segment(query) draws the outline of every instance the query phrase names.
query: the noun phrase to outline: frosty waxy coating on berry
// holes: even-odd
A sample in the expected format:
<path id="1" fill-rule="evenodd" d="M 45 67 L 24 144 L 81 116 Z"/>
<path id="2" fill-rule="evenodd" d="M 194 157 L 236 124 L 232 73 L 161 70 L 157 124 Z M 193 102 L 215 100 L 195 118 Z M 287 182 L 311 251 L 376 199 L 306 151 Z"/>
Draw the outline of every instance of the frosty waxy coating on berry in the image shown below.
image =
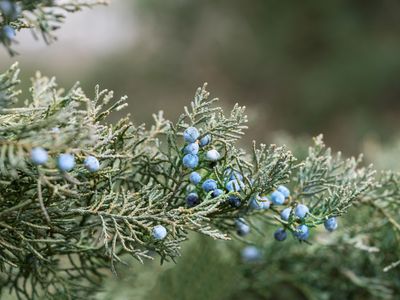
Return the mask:
<path id="1" fill-rule="evenodd" d="M 220 189 L 217 189 L 213 191 L 212 196 L 213 197 L 215 198 L 218 197 L 224 193 L 224 191 Z"/>
<path id="2" fill-rule="evenodd" d="M 268 198 L 266 197 L 262 197 L 256 196 L 258 197 L 252 197 L 252 198 L 250 202 L 250 208 L 256 210 L 270 209 L 269 208 L 270 206 L 270 202 Z"/>
<path id="3" fill-rule="evenodd" d="M 234 191 L 238 192 L 245 188 L 243 181 L 234 180 L 230 180 L 226 185 L 226 189 L 230 192 L 234 192 Z"/>
<path id="4" fill-rule="evenodd" d="M 295 209 L 295 213 L 296 217 L 300 218 L 301 219 L 305 218 L 306 216 L 309 212 L 309 210 L 307 206 L 302 204 L 298 204 L 300 205 L 297 205 Z"/>
<path id="5" fill-rule="evenodd" d="M 85 158 L 84 163 L 85 168 L 90 172 L 95 172 L 99 170 L 100 168 L 100 164 L 96 157 L 92 156 L 89 156 Z"/>
<path id="6" fill-rule="evenodd" d="M 194 154 L 194 155 L 198 154 L 199 150 L 199 145 L 196 143 L 191 143 L 187 145 L 184 149 L 184 153 L 187 154 Z"/>
<path id="7" fill-rule="evenodd" d="M 275 231 L 274 236 L 275 240 L 279 241 L 283 241 L 286 240 L 287 236 L 287 235 L 286 231 L 282 228 L 279 228 Z"/>
<path id="8" fill-rule="evenodd" d="M 217 184 L 215 180 L 211 179 L 207 179 L 202 185 L 203 190 L 207 192 L 207 193 L 213 191 L 217 189 Z"/>
<path id="9" fill-rule="evenodd" d="M 243 176 L 239 172 L 234 170 L 231 168 L 227 168 L 224 173 L 224 176 L 228 178 L 230 180 L 237 180 L 241 181 L 243 180 Z"/>
<path id="10" fill-rule="evenodd" d="M 1 35 L 8 39 L 12 39 L 16 35 L 15 31 L 11 26 L 7 25 L 3 27 L 1 31 Z"/>
<path id="11" fill-rule="evenodd" d="M 328 219 L 324 222 L 324 226 L 327 231 L 331 232 L 337 229 L 338 225 L 337 221 L 335 217 L 332 217 Z"/>
<path id="12" fill-rule="evenodd" d="M 186 199 L 186 203 L 188 207 L 193 207 L 198 204 L 200 203 L 198 194 L 196 193 L 189 193 L 191 194 L 187 195 Z"/>
<path id="13" fill-rule="evenodd" d="M 7 0 L 3 0 L 1 1 L 0 2 L 0 10 L 4 15 L 8 16 L 12 14 L 13 10 L 13 3 L 10 2 L 12 1 Z"/>
<path id="14" fill-rule="evenodd" d="M 290 196 L 290 190 L 285 186 L 282 185 L 278 187 L 277 190 L 283 194 L 285 198 L 289 198 Z"/>
<path id="15" fill-rule="evenodd" d="M 60 171 L 62 171 L 66 172 L 70 171 L 74 168 L 75 164 L 75 159 L 73 155 L 71 154 L 66 153 L 64 154 L 60 154 L 58 157 L 57 161 L 57 165 Z"/>
<path id="16" fill-rule="evenodd" d="M 211 141 L 211 136 L 212 135 L 208 134 L 207 135 L 201 138 L 199 142 L 200 146 L 203 147 L 207 146 Z"/>
<path id="17" fill-rule="evenodd" d="M 192 143 L 196 142 L 200 135 L 199 131 L 194 127 L 190 127 L 186 129 L 183 134 L 184 140 L 188 143 Z"/>
<path id="18" fill-rule="evenodd" d="M 36 147 L 31 150 L 31 159 L 34 165 L 41 165 L 45 164 L 48 160 L 48 154 L 46 150 L 41 147 Z"/>
<path id="19" fill-rule="evenodd" d="M 190 175 L 189 179 L 191 183 L 195 185 L 199 184 L 202 179 L 201 175 L 197 172 L 192 172 Z"/>
<path id="20" fill-rule="evenodd" d="M 309 235 L 309 230 L 308 226 L 304 225 L 299 225 L 296 229 L 295 233 L 294 231 L 294 236 L 298 238 L 299 240 L 304 241 L 308 239 Z"/>
<path id="21" fill-rule="evenodd" d="M 193 169 L 197 167 L 199 163 L 199 159 L 197 155 L 189 154 L 188 154 L 183 157 L 183 164 L 186 168 Z"/>
<path id="22" fill-rule="evenodd" d="M 152 235 L 155 240 L 163 240 L 167 235 L 167 231 L 165 227 L 161 225 L 156 225 L 152 230 Z"/>
<path id="23" fill-rule="evenodd" d="M 285 208 L 280 214 L 282 220 L 287 221 L 289 220 L 290 214 L 292 209 L 289 207 L 287 208 Z"/>
<path id="24" fill-rule="evenodd" d="M 271 201 L 276 205 L 281 205 L 285 202 L 285 198 L 283 194 L 282 193 L 278 191 L 274 191 L 271 195 Z"/>
<path id="25" fill-rule="evenodd" d="M 244 262 L 255 262 L 259 261 L 262 257 L 261 251 L 256 247 L 254 246 L 246 246 L 241 252 L 241 257 Z"/>
<path id="26" fill-rule="evenodd" d="M 213 149 L 211 150 L 209 150 L 206 154 L 206 159 L 209 161 L 218 161 L 221 157 L 220 153 L 217 150 Z"/>
<path id="27" fill-rule="evenodd" d="M 244 219 L 240 218 L 235 221 L 236 230 L 238 235 L 241 236 L 245 236 L 249 234 L 250 232 L 250 227 L 246 222 Z"/>

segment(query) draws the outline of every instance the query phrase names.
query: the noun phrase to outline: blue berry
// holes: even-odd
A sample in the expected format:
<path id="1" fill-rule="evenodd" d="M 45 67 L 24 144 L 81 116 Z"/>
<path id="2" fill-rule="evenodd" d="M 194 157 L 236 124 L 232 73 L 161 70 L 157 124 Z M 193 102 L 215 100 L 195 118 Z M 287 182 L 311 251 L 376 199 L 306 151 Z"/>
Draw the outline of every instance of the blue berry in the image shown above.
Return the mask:
<path id="1" fill-rule="evenodd" d="M 296 206 L 295 210 L 295 214 L 298 218 L 302 219 L 306 218 L 305 217 L 309 212 L 309 210 L 307 206 L 302 204 L 300 204 Z"/>
<path id="2" fill-rule="evenodd" d="M 186 200 L 186 204 L 187 202 L 188 207 L 192 207 L 197 205 L 198 203 L 199 205 L 199 198 L 197 193 L 189 193 L 191 194 L 187 195 Z"/>
<path id="3" fill-rule="evenodd" d="M 234 180 L 230 180 L 226 185 L 226 189 L 230 192 L 234 191 L 238 192 L 245 188 L 243 181 Z"/>
<path id="4" fill-rule="evenodd" d="M 244 219 L 240 218 L 235 221 L 236 231 L 237 229 L 237 234 L 240 236 L 245 236 L 249 234 L 250 232 L 250 226 L 246 223 Z"/>
<path id="5" fill-rule="evenodd" d="M 283 194 L 285 198 L 289 198 L 290 194 L 290 190 L 286 187 L 282 185 L 278 187 L 277 190 Z"/>
<path id="6" fill-rule="evenodd" d="M 214 198 L 218 197 L 224 193 L 224 191 L 220 189 L 217 189 L 213 191 L 212 195 Z"/>
<path id="7" fill-rule="evenodd" d="M 199 184 L 202 178 L 200 174 L 197 172 L 193 172 L 190 174 L 190 178 L 189 178 L 191 183 L 195 185 Z"/>
<path id="8" fill-rule="evenodd" d="M 224 176 L 228 178 L 230 180 L 238 180 L 242 181 L 243 180 L 243 176 L 237 171 L 234 170 L 230 168 L 227 168 L 224 173 Z"/>
<path id="9" fill-rule="evenodd" d="M 74 168 L 75 164 L 75 159 L 73 155 L 66 153 L 65 154 L 61 154 L 58 156 L 57 163 L 58 168 L 62 171 L 63 171 L 67 172 L 72 170 Z"/>
<path id="10" fill-rule="evenodd" d="M 221 157 L 220 153 L 217 150 L 213 149 L 211 150 L 209 150 L 206 154 L 206 159 L 210 161 L 218 161 Z"/>
<path id="11" fill-rule="evenodd" d="M 212 135 L 208 134 L 207 135 L 200 139 L 200 145 L 201 147 L 205 147 L 207 145 L 211 142 L 211 136 Z"/>
<path id="12" fill-rule="evenodd" d="M 200 134 L 198 130 L 194 127 L 190 127 L 186 129 L 183 134 L 184 140 L 188 143 L 194 143 L 199 138 Z"/>
<path id="13" fill-rule="evenodd" d="M 255 209 L 253 210 L 258 210 L 269 209 L 270 205 L 270 202 L 267 197 L 262 197 L 256 196 L 258 197 L 253 197 L 250 202 L 250 208 Z"/>
<path id="14" fill-rule="evenodd" d="M 247 246 L 242 250 L 241 254 L 242 260 L 245 262 L 256 262 L 260 260 L 262 256 L 260 251 L 257 247 L 253 246 Z"/>
<path id="15" fill-rule="evenodd" d="M 184 149 L 184 153 L 187 154 L 198 154 L 199 150 L 199 145 L 196 143 L 191 143 L 187 145 Z"/>
<path id="16" fill-rule="evenodd" d="M 292 209 L 289 207 L 287 208 L 286 208 L 282 211 L 280 215 L 282 219 L 282 220 L 287 221 L 289 220 L 290 214 Z"/>
<path id="17" fill-rule="evenodd" d="M 189 154 L 188 154 L 183 157 L 183 165 L 188 168 L 191 169 L 193 169 L 197 167 L 199 163 L 199 159 L 197 155 Z"/>
<path id="18" fill-rule="evenodd" d="M 294 232 L 294 234 L 299 240 L 303 241 L 308 239 L 309 237 L 309 228 L 305 225 L 300 225 L 296 228 L 296 232 Z"/>
<path id="19" fill-rule="evenodd" d="M 282 205 L 283 204 L 285 200 L 285 196 L 280 192 L 278 191 L 274 191 L 271 195 L 271 200 L 274 204 L 278 205 Z"/>
<path id="20" fill-rule="evenodd" d="M 16 35 L 15 31 L 11 26 L 7 25 L 5 26 L 4 26 L 2 30 L 2 34 L 5 38 L 10 39 L 12 39 Z"/>
<path id="21" fill-rule="evenodd" d="M 41 165 L 45 164 L 48 160 L 48 154 L 46 150 L 40 147 L 36 147 L 31 150 L 31 158 L 32 162 L 36 165 Z"/>
<path id="22" fill-rule="evenodd" d="M 283 228 L 279 228 L 275 231 L 274 236 L 275 240 L 279 241 L 283 241 L 287 238 L 287 234 L 286 232 Z"/>
<path id="23" fill-rule="evenodd" d="M 99 170 L 100 168 L 100 164 L 96 157 L 92 156 L 87 156 L 84 161 L 84 165 L 87 170 L 91 172 L 95 172 Z"/>
<path id="24" fill-rule="evenodd" d="M 3 13 L 3 14 L 8 16 L 12 14 L 13 10 L 13 4 L 11 2 L 7 0 L 2 0 L 4 1 L 0 1 L 0 9 Z"/>
<path id="25" fill-rule="evenodd" d="M 167 235 L 167 231 L 165 227 L 161 225 L 158 225 L 154 227 L 152 231 L 152 235 L 155 240 L 163 240 Z"/>
<path id="26" fill-rule="evenodd" d="M 231 194 L 228 198 L 228 200 L 229 204 L 233 207 L 240 207 L 241 203 L 241 199 L 239 197 L 232 195 Z"/>
<path id="27" fill-rule="evenodd" d="M 217 189 L 217 184 L 215 180 L 211 179 L 207 179 L 202 185 L 202 187 L 207 193 L 213 191 Z"/>
<path id="28" fill-rule="evenodd" d="M 337 229 L 338 225 L 337 221 L 335 217 L 330 217 L 332 218 L 327 219 L 324 224 L 325 228 L 330 232 L 331 232 Z"/>

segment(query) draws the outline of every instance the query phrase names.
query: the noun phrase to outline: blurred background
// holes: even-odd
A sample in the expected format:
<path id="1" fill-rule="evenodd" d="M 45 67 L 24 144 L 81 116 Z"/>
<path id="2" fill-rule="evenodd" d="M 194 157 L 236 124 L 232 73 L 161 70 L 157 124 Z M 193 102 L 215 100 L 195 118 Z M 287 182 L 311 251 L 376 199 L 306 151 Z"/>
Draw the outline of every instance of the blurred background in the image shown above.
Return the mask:
<path id="1" fill-rule="evenodd" d="M 68 88 L 78 79 L 90 97 L 95 85 L 114 90 L 117 96 L 129 95 L 129 111 L 137 122 L 151 123 L 151 113 L 164 109 L 167 118 L 175 119 L 189 102 L 197 87 L 208 81 L 212 96 L 221 98 L 221 105 L 229 109 L 236 101 L 248 107 L 250 129 L 243 142 L 244 146 L 253 139 L 263 142 L 285 142 L 297 144 L 300 140 L 323 133 L 328 144 L 350 155 L 366 152 L 368 159 L 376 161 L 378 167 L 400 167 L 397 157 L 400 147 L 397 141 L 400 115 L 400 2 L 395 0 L 278 1 L 268 0 L 239 1 L 235 0 L 176 0 L 172 1 L 150 0 L 111 0 L 110 7 L 100 7 L 69 16 L 58 34 L 59 41 L 49 47 L 41 41 L 36 43 L 30 33 L 20 33 L 17 49 L 22 55 L 11 59 L 4 49 L 0 49 L 0 69 L 4 70 L 16 60 L 20 62 L 27 89 L 28 78 L 38 69 L 47 75 L 56 76 L 61 86 Z M 247 286 L 238 290 L 243 278 L 233 271 L 236 259 L 228 260 L 222 246 L 195 240 L 186 247 L 195 247 L 183 258 L 178 271 L 170 265 L 163 269 L 154 263 L 152 268 L 135 265 L 132 277 L 110 282 L 112 290 L 104 299 L 134 299 L 142 299 L 142 294 L 151 299 L 243 299 L 265 299 Z M 323 299 L 304 296 L 307 291 L 292 293 L 290 297 L 282 293 L 282 288 L 278 284 L 281 299 Z M 207 275 L 208 294 L 199 286 L 203 268 Z M 182 286 L 191 287 L 191 293 L 182 295 Z M 197 266 L 201 270 L 193 274 L 191 266 Z M 361 293 L 361 298 L 344 296 L 348 299 L 366 299 Z M 227 297 L 232 293 L 220 293 L 227 290 L 238 294 Z M 226 280 L 218 281 L 223 276 Z"/>
<path id="2" fill-rule="evenodd" d="M 400 2 L 393 0 L 371 1 L 367 0 L 307 1 L 276 1 L 256 0 L 249 2 L 233 0 L 220 1 L 206 0 L 201 1 L 185 0 L 166 1 L 152 0 L 112 0 L 109 7 L 100 7 L 69 16 L 58 34 L 59 41 L 48 48 L 42 41 L 35 43 L 30 32 L 20 33 L 17 49 L 22 55 L 11 59 L 4 50 L 0 50 L 0 68 L 5 69 L 16 59 L 20 61 L 24 78 L 29 78 L 36 69 L 57 77 L 61 86 L 69 87 L 78 79 L 89 95 L 97 83 L 106 88 L 115 90 L 117 96 L 128 95 L 132 114 L 138 122 L 151 122 L 151 113 L 163 109 L 169 118 L 174 119 L 189 102 L 197 86 L 207 81 L 212 95 L 221 98 L 223 106 L 230 107 L 237 102 L 248 107 L 251 128 L 245 142 L 255 139 L 271 143 L 282 131 L 297 136 L 313 136 L 323 132 L 329 144 L 350 154 L 358 153 L 366 141 L 388 142 L 397 133 L 400 108 L 398 79 L 400 75 Z"/>

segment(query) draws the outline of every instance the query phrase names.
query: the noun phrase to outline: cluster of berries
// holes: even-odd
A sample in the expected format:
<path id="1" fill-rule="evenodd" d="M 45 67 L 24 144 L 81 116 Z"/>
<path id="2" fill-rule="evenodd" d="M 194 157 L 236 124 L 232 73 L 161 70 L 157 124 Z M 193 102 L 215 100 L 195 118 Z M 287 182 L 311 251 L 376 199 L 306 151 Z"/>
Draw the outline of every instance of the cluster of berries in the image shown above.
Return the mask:
<path id="1" fill-rule="evenodd" d="M 296 227 L 294 235 L 298 240 L 303 241 L 307 240 L 309 237 L 309 228 L 304 222 L 307 216 L 310 212 L 309 208 L 303 204 L 297 204 L 294 208 L 288 207 L 280 211 L 281 220 L 287 222 L 294 220 L 301 224 Z M 249 205 L 251 209 L 258 210 L 269 209 L 271 205 L 284 205 L 290 196 L 290 190 L 284 186 L 279 186 L 276 190 L 267 197 L 265 196 L 258 196 L 252 198 Z M 250 232 L 250 228 L 243 219 L 238 219 L 236 222 L 236 228 L 238 235 L 243 236 Z M 325 221 L 324 226 L 330 232 L 336 230 L 338 226 L 337 221 L 335 217 L 331 217 Z M 278 241 L 284 241 L 287 237 L 287 231 L 283 228 L 278 228 L 274 234 L 274 238 Z"/>
<path id="2" fill-rule="evenodd" d="M 297 204 L 294 208 L 288 207 L 284 209 L 280 212 L 280 216 L 283 221 L 288 222 L 292 220 L 296 220 L 302 224 L 297 226 L 294 235 L 298 240 L 303 241 L 308 240 L 310 232 L 309 228 L 304 222 L 307 216 L 310 212 L 309 208 L 303 204 Z M 272 201 L 276 204 L 284 204 L 285 200 L 290 196 L 290 190 L 284 186 L 280 186 L 276 191 L 271 194 Z M 335 217 L 331 217 L 325 221 L 325 228 L 331 232 L 337 229 L 337 222 Z M 274 234 L 274 238 L 278 241 L 283 241 L 287 238 L 287 234 L 284 228 L 278 228 Z"/>
<path id="3" fill-rule="evenodd" d="M 185 155 L 183 158 L 183 164 L 186 168 L 193 169 L 197 168 L 199 164 L 200 160 L 199 159 L 199 155 L 200 147 L 202 148 L 210 144 L 211 140 L 211 135 L 206 135 L 200 139 L 200 134 L 198 130 L 194 127 L 190 127 L 185 130 L 183 135 L 184 139 L 187 144 L 183 151 Z M 213 149 L 206 152 L 205 156 L 206 160 L 213 162 L 218 161 L 221 156 L 217 150 Z"/>
<path id="4" fill-rule="evenodd" d="M 59 154 L 56 161 L 58 169 L 63 172 L 68 172 L 72 170 L 75 166 L 75 159 L 74 155 L 67 153 Z M 31 150 L 31 160 L 33 164 L 38 165 L 43 165 L 47 163 L 49 159 L 48 152 L 44 148 L 40 147 L 36 147 Z M 84 161 L 84 167 L 90 172 L 97 172 L 100 168 L 100 164 L 98 160 L 93 156 L 87 156 Z"/>
<path id="5" fill-rule="evenodd" d="M 0 0 L 0 12 L 3 18 L 7 20 L 12 21 L 16 20 L 21 14 L 21 8 L 17 3 L 7 0 Z M 14 37 L 15 37 L 15 31 L 10 25 L 6 25 L 1 28 L 0 29 L 0 38 L 4 40 L 9 41 Z"/>

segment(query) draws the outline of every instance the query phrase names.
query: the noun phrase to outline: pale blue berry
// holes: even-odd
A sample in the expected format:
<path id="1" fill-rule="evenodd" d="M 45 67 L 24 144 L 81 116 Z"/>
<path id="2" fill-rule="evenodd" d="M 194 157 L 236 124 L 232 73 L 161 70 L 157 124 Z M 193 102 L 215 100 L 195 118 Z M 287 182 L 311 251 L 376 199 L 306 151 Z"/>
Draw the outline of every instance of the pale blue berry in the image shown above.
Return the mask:
<path id="1" fill-rule="evenodd" d="M 250 226 L 246 223 L 244 219 L 240 218 L 236 220 L 235 223 L 237 234 L 240 236 L 245 236 L 249 234 L 250 232 Z"/>
<path id="2" fill-rule="evenodd" d="M 275 240 L 279 241 L 283 241 L 287 238 L 287 234 L 286 232 L 283 228 L 279 228 L 275 231 L 274 236 Z"/>
<path id="3" fill-rule="evenodd" d="M 191 169 L 193 169 L 197 167 L 199 163 L 199 159 L 197 155 L 189 154 L 188 154 L 183 157 L 183 165 L 188 168 Z"/>
<path id="4" fill-rule="evenodd" d="M 199 150 L 199 145 L 196 143 L 191 143 L 187 145 L 184 149 L 184 153 L 187 154 L 191 154 L 195 155 L 198 154 Z"/>
<path id="5" fill-rule="evenodd" d="M 208 134 L 207 135 L 201 138 L 200 141 L 200 145 L 201 147 L 205 147 L 207 145 L 211 142 L 211 136 L 212 135 Z"/>
<path id="6" fill-rule="evenodd" d="M 95 172 L 99 170 L 100 168 L 100 164 L 96 157 L 92 156 L 87 156 L 84 161 L 84 165 L 87 170 L 91 172 Z"/>
<path id="7" fill-rule="evenodd" d="M 188 207 L 193 207 L 199 204 L 199 198 L 197 193 L 190 193 L 186 198 L 186 202 Z"/>
<path id="8" fill-rule="evenodd" d="M 193 172 L 191 173 L 189 178 L 191 183 L 195 185 L 199 184 L 202 179 L 201 175 L 197 172 Z"/>
<path id="9" fill-rule="evenodd" d="M 324 224 L 325 228 L 330 232 L 331 232 L 337 229 L 338 225 L 337 221 L 335 217 L 330 217 L 332 218 L 327 219 Z"/>
<path id="10" fill-rule="evenodd" d="M 220 189 L 217 189 L 213 191 L 212 195 L 214 198 L 218 197 L 224 193 L 224 191 Z"/>
<path id="11" fill-rule="evenodd" d="M 207 193 L 213 191 L 217 189 L 217 184 L 215 180 L 211 179 L 207 179 L 202 185 L 202 187 Z"/>
<path id="12" fill-rule="evenodd" d="M 280 215 L 282 219 L 282 220 L 287 221 L 289 220 L 290 214 L 292 209 L 289 207 L 287 208 L 286 208 L 282 211 Z"/>
<path id="13" fill-rule="evenodd" d="M 309 212 L 309 210 L 307 206 L 302 204 L 300 204 L 296 206 L 295 210 L 295 214 L 298 218 L 302 219 L 306 218 L 305 217 Z"/>
<path id="14" fill-rule="evenodd" d="M 62 171 L 63 171 L 67 172 L 72 170 L 74 168 L 75 164 L 75 159 L 73 155 L 72 154 L 64 153 L 66 154 L 61 154 L 58 156 L 57 163 L 58 168 Z"/>
<path id="15" fill-rule="evenodd" d="M 4 26 L 2 30 L 2 34 L 5 38 L 10 39 L 12 39 L 16 35 L 15 31 L 11 26 L 7 25 L 5 26 Z"/>
<path id="16" fill-rule="evenodd" d="M 300 225 L 296 228 L 296 232 L 294 232 L 295 237 L 299 238 L 298 239 L 303 241 L 308 239 L 309 237 L 309 229 L 306 225 L 302 224 L 304 225 Z"/>
<path id="17" fill-rule="evenodd" d="M 31 150 L 31 158 L 32 162 L 36 165 L 41 165 L 45 164 L 48 160 L 48 154 L 46 150 L 40 147 L 36 147 Z"/>
<path id="18" fill-rule="evenodd" d="M 213 149 L 211 150 L 209 150 L 206 154 L 206 159 L 210 161 L 218 161 L 221 157 L 220 153 L 217 150 Z"/>
<path id="19" fill-rule="evenodd" d="M 288 198 L 290 195 L 290 190 L 285 186 L 282 185 L 278 187 L 277 190 L 283 194 L 285 198 Z"/>
<path id="20" fill-rule="evenodd" d="M 224 173 L 224 176 L 228 178 L 230 180 L 238 180 L 242 181 L 243 180 L 243 176 L 237 171 L 236 171 L 231 168 L 227 168 Z"/>
<path id="21" fill-rule="evenodd" d="M 276 205 L 281 205 L 283 204 L 285 200 L 285 196 L 280 192 L 278 191 L 274 191 L 271 195 L 271 201 Z"/>
<path id="22" fill-rule="evenodd" d="M 241 255 L 241 257 L 244 262 L 255 262 L 259 261 L 262 257 L 262 255 L 260 251 L 257 247 L 253 246 L 247 246 L 242 250 Z"/>
<path id="23" fill-rule="evenodd" d="M 250 202 L 250 208 L 255 209 L 253 210 L 258 210 L 269 209 L 270 205 L 270 202 L 268 198 L 266 197 L 262 197 L 256 196 L 258 197 L 253 197 Z"/>
<path id="24" fill-rule="evenodd" d="M 243 182 L 241 181 L 235 180 L 231 180 L 226 184 L 226 188 L 229 192 L 236 191 L 236 192 L 241 191 L 245 187 Z"/>
<path id="25" fill-rule="evenodd" d="M 163 240 L 167 235 L 167 231 L 165 227 L 161 225 L 158 225 L 154 227 L 152 231 L 152 235 L 155 240 Z"/>
<path id="26" fill-rule="evenodd" d="M 190 127 L 186 129 L 183 134 L 184 140 L 189 143 L 194 143 L 199 138 L 200 134 L 198 130 L 194 127 Z"/>
<path id="27" fill-rule="evenodd" d="M 13 4 L 11 2 L 7 0 L 2 0 L 4 1 L 0 1 L 0 9 L 3 13 L 3 14 L 8 16 L 12 14 L 13 10 Z"/>

